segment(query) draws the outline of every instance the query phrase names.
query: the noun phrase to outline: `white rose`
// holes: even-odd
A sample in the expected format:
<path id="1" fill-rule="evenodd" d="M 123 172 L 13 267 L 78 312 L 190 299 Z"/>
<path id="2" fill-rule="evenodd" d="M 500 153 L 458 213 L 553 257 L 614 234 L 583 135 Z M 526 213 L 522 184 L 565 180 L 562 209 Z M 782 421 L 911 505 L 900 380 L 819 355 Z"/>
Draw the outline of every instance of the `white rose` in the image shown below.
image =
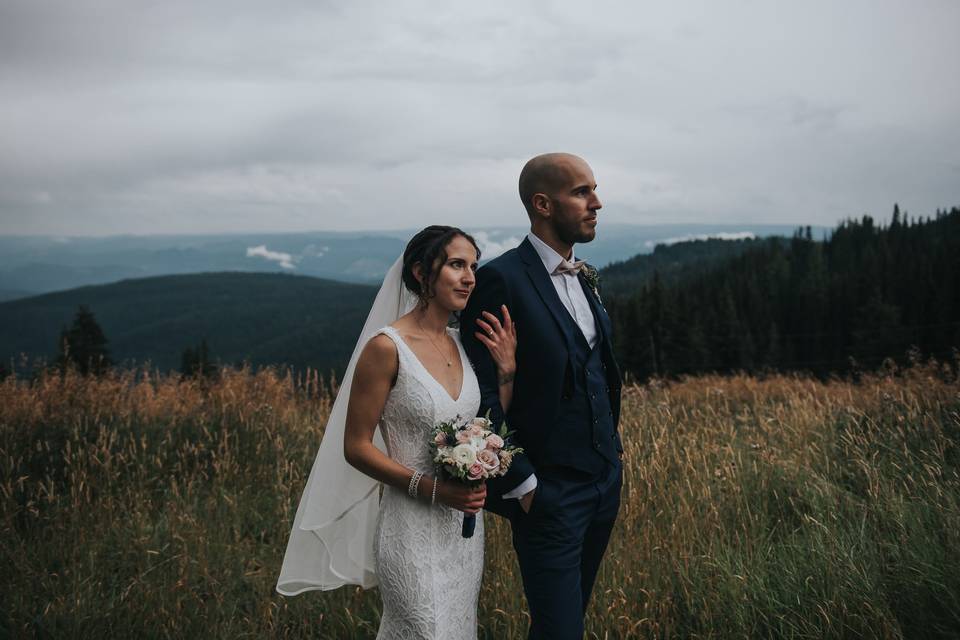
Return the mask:
<path id="1" fill-rule="evenodd" d="M 453 448 L 452 456 L 456 463 L 459 465 L 467 467 L 473 465 L 477 460 L 475 448 L 469 444 L 460 444 Z"/>

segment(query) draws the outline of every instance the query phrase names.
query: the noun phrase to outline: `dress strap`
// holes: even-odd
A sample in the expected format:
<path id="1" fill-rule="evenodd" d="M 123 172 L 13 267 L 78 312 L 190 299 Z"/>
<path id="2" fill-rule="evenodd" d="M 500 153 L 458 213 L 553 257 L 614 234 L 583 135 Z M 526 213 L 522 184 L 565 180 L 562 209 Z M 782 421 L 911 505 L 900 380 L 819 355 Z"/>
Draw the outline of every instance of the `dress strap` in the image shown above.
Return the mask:
<path id="1" fill-rule="evenodd" d="M 397 346 L 398 350 L 402 348 L 403 344 L 402 338 L 394 327 L 388 325 L 379 329 L 374 335 L 378 335 L 382 334 L 388 336 Z"/>
<path id="2" fill-rule="evenodd" d="M 396 328 L 388 325 L 378 330 L 374 335 L 374 336 L 382 334 L 388 336 L 394 343 L 398 352 L 398 359 L 400 363 L 404 363 L 405 359 L 412 355 L 409 351 L 409 347 L 408 347 Z"/>

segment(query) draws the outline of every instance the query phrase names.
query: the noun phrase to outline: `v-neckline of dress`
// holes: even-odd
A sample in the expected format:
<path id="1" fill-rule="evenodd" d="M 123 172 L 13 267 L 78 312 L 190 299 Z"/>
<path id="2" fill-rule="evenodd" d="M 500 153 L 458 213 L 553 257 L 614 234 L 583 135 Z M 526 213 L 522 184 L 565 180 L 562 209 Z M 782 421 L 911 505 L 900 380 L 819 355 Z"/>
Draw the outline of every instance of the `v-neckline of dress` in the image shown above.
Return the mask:
<path id="1" fill-rule="evenodd" d="M 462 399 L 465 385 L 465 370 L 463 362 L 462 352 L 460 346 L 455 339 L 453 340 L 456 347 L 457 355 L 461 371 L 461 378 L 460 387 L 456 398 L 453 397 L 447 389 L 429 370 L 423 363 L 414 351 L 395 327 L 388 327 L 393 331 L 413 358 L 421 368 L 452 402 L 457 403 Z"/>

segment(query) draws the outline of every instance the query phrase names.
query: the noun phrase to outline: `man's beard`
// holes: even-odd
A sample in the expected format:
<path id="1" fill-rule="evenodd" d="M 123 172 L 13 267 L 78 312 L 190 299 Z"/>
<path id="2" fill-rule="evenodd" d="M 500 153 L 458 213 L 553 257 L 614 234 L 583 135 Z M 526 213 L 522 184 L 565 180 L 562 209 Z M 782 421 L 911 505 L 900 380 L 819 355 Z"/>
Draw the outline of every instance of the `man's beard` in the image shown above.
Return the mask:
<path id="1" fill-rule="evenodd" d="M 579 221 L 568 225 L 557 225 L 555 228 L 558 238 L 566 244 L 590 243 L 596 236 L 595 230 L 589 234 L 581 231 Z"/>

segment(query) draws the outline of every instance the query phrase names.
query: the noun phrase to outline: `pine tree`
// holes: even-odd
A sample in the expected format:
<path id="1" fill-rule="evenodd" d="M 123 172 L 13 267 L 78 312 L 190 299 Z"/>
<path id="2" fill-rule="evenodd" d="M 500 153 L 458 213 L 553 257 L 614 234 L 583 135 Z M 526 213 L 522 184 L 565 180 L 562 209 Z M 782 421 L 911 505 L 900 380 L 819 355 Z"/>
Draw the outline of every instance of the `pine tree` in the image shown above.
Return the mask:
<path id="1" fill-rule="evenodd" d="M 182 353 L 181 360 L 181 373 L 183 377 L 196 377 L 211 378 L 215 377 L 218 371 L 216 365 L 212 362 L 208 346 L 206 340 L 202 339 L 200 343 L 196 348 L 190 347 L 186 348 Z"/>
<path id="2" fill-rule="evenodd" d="M 70 366 L 75 366 L 82 375 L 103 375 L 113 364 L 107 348 L 108 341 L 101 327 L 97 322 L 93 313 L 84 305 L 80 305 L 74 317 L 71 327 L 62 329 L 59 341 L 59 353 L 57 361 L 58 368 L 63 370 Z"/>
<path id="3" fill-rule="evenodd" d="M 663 288 L 658 271 L 654 270 L 653 277 L 648 293 L 644 299 L 645 305 L 644 314 L 649 324 L 650 361 L 652 370 L 655 375 L 660 376 L 664 375 L 663 358 L 664 337 L 663 332 L 664 311 Z"/>
<path id="4" fill-rule="evenodd" d="M 769 328 L 767 340 L 767 345 L 765 363 L 769 368 L 776 370 L 780 366 L 781 360 L 781 340 L 779 331 L 776 322 L 771 322 Z"/>

